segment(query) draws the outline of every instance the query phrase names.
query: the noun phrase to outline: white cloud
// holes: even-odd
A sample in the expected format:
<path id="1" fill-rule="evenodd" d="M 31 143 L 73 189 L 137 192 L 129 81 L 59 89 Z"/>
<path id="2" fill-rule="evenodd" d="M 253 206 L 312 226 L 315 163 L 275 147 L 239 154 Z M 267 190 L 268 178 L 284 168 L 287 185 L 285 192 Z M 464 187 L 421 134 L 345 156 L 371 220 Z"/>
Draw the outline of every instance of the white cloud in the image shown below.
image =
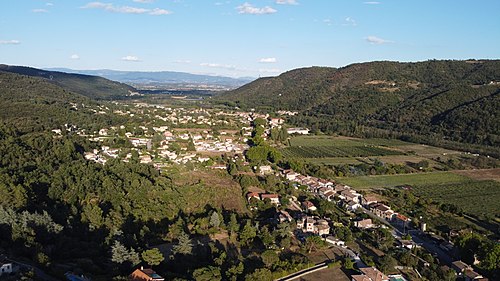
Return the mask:
<path id="1" fill-rule="evenodd" d="M 347 17 L 346 19 L 345 17 L 344 23 L 341 25 L 346 26 L 357 26 L 357 22 L 352 18 L 351 17 Z"/>
<path id="2" fill-rule="evenodd" d="M 231 70 L 235 70 L 237 69 L 236 66 L 232 65 L 223 64 L 215 63 L 201 63 L 200 66 L 208 67 L 213 68 L 218 68 Z"/>
<path id="3" fill-rule="evenodd" d="M 32 12 L 35 13 L 48 13 L 48 10 L 44 9 L 33 9 Z"/>
<path id="4" fill-rule="evenodd" d="M 381 3 L 377 1 L 368 1 L 367 2 L 363 2 L 364 4 L 373 5 L 377 5 Z"/>
<path id="5" fill-rule="evenodd" d="M 333 23 L 331 19 L 324 19 L 323 22 L 324 23 L 328 25 L 329 26 L 331 26 Z"/>
<path id="6" fill-rule="evenodd" d="M 47 5 L 45 6 L 54 6 L 54 4 L 49 2 L 45 4 Z"/>
<path id="7" fill-rule="evenodd" d="M 18 40 L 0 40 L 0 45 L 16 45 L 22 43 Z"/>
<path id="8" fill-rule="evenodd" d="M 149 9 L 127 6 L 115 6 L 110 3 L 95 2 L 91 2 L 79 8 L 86 9 L 100 9 L 111 12 L 129 14 L 138 14 L 161 15 L 167 15 L 173 12 L 163 9 L 156 8 L 154 9 Z"/>
<path id="9" fill-rule="evenodd" d="M 172 62 L 175 62 L 173 63 L 182 64 L 191 64 L 191 61 L 189 60 L 176 60 Z"/>
<path id="10" fill-rule="evenodd" d="M 148 13 L 151 15 L 168 15 L 172 13 L 173 12 L 163 9 L 156 8 L 154 9 L 150 12 Z"/>
<path id="11" fill-rule="evenodd" d="M 277 59 L 273 57 L 268 57 L 270 58 L 262 58 L 258 61 L 261 63 L 276 63 L 277 61 Z"/>
<path id="12" fill-rule="evenodd" d="M 259 69 L 259 72 L 262 73 L 281 73 L 281 70 L 279 69 Z"/>
<path id="13" fill-rule="evenodd" d="M 138 62 L 141 60 L 136 56 L 127 55 L 129 56 L 122 57 L 121 60 L 125 61 Z"/>
<path id="14" fill-rule="evenodd" d="M 278 11 L 269 6 L 267 6 L 260 8 L 254 7 L 253 5 L 246 2 L 246 3 L 243 4 L 237 7 L 237 9 L 239 14 L 251 14 L 255 15 L 270 14 L 275 13 Z"/>
<path id="15" fill-rule="evenodd" d="M 133 0 L 133 2 L 140 3 L 151 3 L 155 1 L 153 0 Z"/>
<path id="16" fill-rule="evenodd" d="M 369 36 L 365 38 L 366 41 L 372 44 L 376 44 L 379 45 L 389 43 L 393 43 L 393 41 L 386 40 L 375 36 Z"/>
<path id="17" fill-rule="evenodd" d="M 298 5 L 298 2 L 295 0 L 276 0 L 275 2 L 276 4 L 289 5 Z"/>
<path id="18" fill-rule="evenodd" d="M 79 60 L 80 58 L 81 57 L 77 54 L 74 54 L 70 56 L 70 59 L 75 60 Z"/>

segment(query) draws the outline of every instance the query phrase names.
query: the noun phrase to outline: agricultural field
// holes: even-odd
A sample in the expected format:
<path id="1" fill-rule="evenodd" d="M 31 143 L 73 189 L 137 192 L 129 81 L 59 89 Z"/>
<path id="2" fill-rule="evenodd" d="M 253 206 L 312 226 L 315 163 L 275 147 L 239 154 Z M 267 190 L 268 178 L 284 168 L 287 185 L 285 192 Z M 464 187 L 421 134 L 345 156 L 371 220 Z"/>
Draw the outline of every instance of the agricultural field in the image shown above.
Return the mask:
<path id="1" fill-rule="evenodd" d="M 403 153 L 382 148 L 373 146 L 291 146 L 293 147 L 288 147 L 281 150 L 285 157 L 294 158 L 323 158 L 328 157 L 359 157 L 376 156 L 395 155 L 399 155 Z"/>
<path id="2" fill-rule="evenodd" d="M 398 150 L 401 152 L 413 154 L 420 156 L 427 157 L 440 157 L 448 155 L 455 155 L 462 154 L 462 152 L 447 149 L 443 148 L 437 147 L 421 144 L 409 144 L 409 143 L 406 145 L 402 145 L 397 147 L 393 147 L 393 149 Z"/>
<path id="3" fill-rule="evenodd" d="M 500 183 L 496 181 L 474 181 L 466 183 L 432 184 L 416 186 L 412 189 L 417 196 L 429 198 L 437 202 L 451 204 L 457 206 L 466 213 L 477 217 L 484 216 L 489 216 L 500 217 Z"/>
<path id="4" fill-rule="evenodd" d="M 319 136 L 300 136 L 290 139 L 290 146 L 363 146 L 367 145 L 372 146 L 384 146 L 388 147 L 395 146 L 400 146 L 413 145 L 410 143 L 394 139 L 381 139 L 377 138 L 369 139 L 363 139 L 347 137 L 320 136 Z"/>
<path id="5" fill-rule="evenodd" d="M 393 187 L 403 185 L 409 185 L 413 186 L 420 185 L 430 185 L 453 184 L 457 184 L 473 182 L 474 180 L 468 177 L 450 172 L 435 172 L 431 173 L 404 174 L 392 175 L 364 176 L 344 178 L 337 178 L 336 180 L 342 183 L 350 186 L 356 189 L 365 189 L 389 187 Z"/>
<path id="6" fill-rule="evenodd" d="M 322 158 L 304 158 L 305 161 L 311 163 L 315 164 L 332 165 L 342 165 L 346 164 L 347 165 L 352 164 L 356 165 L 357 164 L 364 163 L 363 159 L 361 158 L 349 157 L 326 157 Z"/>

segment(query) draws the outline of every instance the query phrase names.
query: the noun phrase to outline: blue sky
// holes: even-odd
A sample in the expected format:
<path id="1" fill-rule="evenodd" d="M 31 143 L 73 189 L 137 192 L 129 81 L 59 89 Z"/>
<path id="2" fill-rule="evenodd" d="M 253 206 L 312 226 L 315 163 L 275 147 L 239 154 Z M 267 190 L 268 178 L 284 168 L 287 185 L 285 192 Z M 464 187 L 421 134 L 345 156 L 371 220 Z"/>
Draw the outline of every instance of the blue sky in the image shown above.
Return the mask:
<path id="1" fill-rule="evenodd" d="M 156 71 L 165 70 L 238 77 L 247 76 L 272 76 L 291 69 L 313 65 L 339 67 L 353 63 L 378 60 L 417 61 L 432 59 L 500 59 L 500 0 L 391 0 L 368 1 L 358 0 L 177 0 L 115 0 L 93 1 L 69 0 L 0 0 L 0 63 L 41 67 L 64 67 L 76 69 L 102 69 Z"/>

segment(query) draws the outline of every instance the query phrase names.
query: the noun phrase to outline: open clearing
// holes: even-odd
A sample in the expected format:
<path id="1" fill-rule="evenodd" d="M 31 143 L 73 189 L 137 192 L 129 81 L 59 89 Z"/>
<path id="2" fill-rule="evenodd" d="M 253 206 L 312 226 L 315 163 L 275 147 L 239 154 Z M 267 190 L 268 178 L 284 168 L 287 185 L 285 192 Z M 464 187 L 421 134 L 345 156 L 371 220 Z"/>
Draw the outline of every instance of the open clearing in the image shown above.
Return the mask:
<path id="1" fill-rule="evenodd" d="M 431 184 L 435 185 L 453 183 L 464 183 L 473 181 L 473 180 L 465 176 L 449 172 L 436 172 L 432 173 L 403 174 L 395 175 L 362 176 L 359 177 L 337 178 L 337 181 L 350 186 L 356 189 L 367 189 L 372 188 L 393 187 L 401 185 L 424 185 Z"/>
<path id="2" fill-rule="evenodd" d="M 492 180 L 499 181 L 500 183 L 500 168 L 495 168 L 497 169 L 490 169 L 470 170 L 461 170 L 453 171 L 453 173 L 469 177 L 473 179 L 480 180 Z"/>
<path id="3" fill-rule="evenodd" d="M 402 152 L 409 153 L 413 153 L 419 156 L 430 157 L 436 157 L 450 155 L 458 154 L 462 154 L 461 152 L 447 149 L 443 148 L 437 147 L 421 144 L 412 144 L 408 145 L 405 145 L 397 147 L 393 147 L 393 149 L 398 150 Z"/>

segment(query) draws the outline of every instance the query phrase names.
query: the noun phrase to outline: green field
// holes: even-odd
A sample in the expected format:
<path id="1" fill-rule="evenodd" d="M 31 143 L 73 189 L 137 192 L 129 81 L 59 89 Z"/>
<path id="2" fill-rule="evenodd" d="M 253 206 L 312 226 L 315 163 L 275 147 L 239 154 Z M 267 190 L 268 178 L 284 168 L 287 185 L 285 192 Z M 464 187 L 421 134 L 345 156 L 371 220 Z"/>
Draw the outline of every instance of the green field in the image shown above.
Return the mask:
<path id="1" fill-rule="evenodd" d="M 358 157 L 379 156 L 396 155 L 400 155 L 403 153 L 396 151 L 394 151 L 383 148 L 372 146 L 291 146 L 293 147 L 288 147 L 281 150 L 284 156 L 290 158 L 314 158 L 349 157 Z"/>
<path id="2" fill-rule="evenodd" d="M 457 206 L 466 213 L 476 216 L 480 216 L 482 215 L 500 217 L 500 183 L 496 181 L 473 181 L 475 182 L 461 183 L 452 183 L 436 185 L 427 185 L 417 186 L 413 188 L 413 192 L 418 196 L 429 198 L 437 202 L 451 204 Z"/>
<path id="3" fill-rule="evenodd" d="M 367 145 L 372 146 L 396 146 L 413 145 L 410 143 L 394 139 L 380 139 L 376 138 L 370 139 L 363 139 L 342 137 L 324 136 L 299 136 L 291 139 L 290 142 L 291 146 L 338 146 L 363 146 Z"/>
<path id="4" fill-rule="evenodd" d="M 457 183 L 465 183 L 472 182 L 473 180 L 465 176 L 452 173 L 453 172 L 436 172 L 432 173 L 405 174 L 391 175 L 365 176 L 347 178 L 337 178 L 337 181 L 350 186 L 356 189 L 363 189 L 387 187 L 392 187 L 402 185 L 410 185 L 414 186 L 419 185 L 435 185 Z"/>
<path id="5" fill-rule="evenodd" d="M 335 165 L 354 164 L 360 164 L 364 162 L 359 160 L 359 158 L 349 157 L 326 157 L 324 158 L 305 158 L 304 160 L 307 162 L 316 164 L 331 165 Z"/>

